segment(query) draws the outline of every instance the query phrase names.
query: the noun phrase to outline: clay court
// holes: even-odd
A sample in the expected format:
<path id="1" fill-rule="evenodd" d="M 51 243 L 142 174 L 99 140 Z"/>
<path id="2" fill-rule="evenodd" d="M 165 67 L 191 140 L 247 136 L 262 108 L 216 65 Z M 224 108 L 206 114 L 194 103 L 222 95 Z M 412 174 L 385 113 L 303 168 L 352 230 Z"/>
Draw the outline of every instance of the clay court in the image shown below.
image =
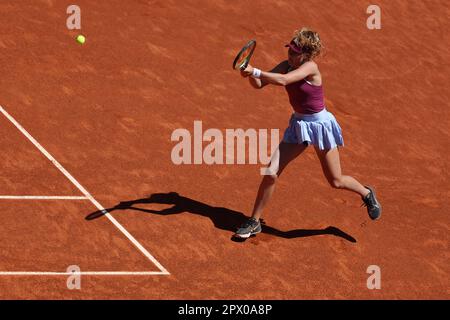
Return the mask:
<path id="1" fill-rule="evenodd" d="M 356 0 L 192 1 L 159 0 L 101 1 L 78 0 L 82 15 L 82 31 L 66 29 L 68 0 L 3 0 L 0 5 L 0 131 L 1 135 L 0 248 L 0 299 L 448 299 L 450 292 L 450 219 L 449 192 L 450 98 L 449 4 L 445 1 L 376 1 L 382 11 L 382 29 L 370 31 L 366 26 L 368 2 Z M 203 121 L 203 128 L 278 128 L 282 134 L 292 111 L 283 88 L 272 86 L 256 91 L 230 66 L 238 50 L 251 38 L 259 42 L 251 63 L 267 71 L 286 57 L 286 44 L 294 30 L 306 25 L 319 32 L 327 50 L 318 61 L 323 76 L 327 107 L 336 117 L 344 131 L 345 147 L 340 149 L 343 172 L 375 187 L 384 210 L 381 220 L 372 222 L 357 195 L 329 187 L 312 147 L 286 169 L 264 214 L 263 233 L 242 242 L 231 241 L 236 227 L 250 214 L 261 177 L 259 165 L 175 165 L 171 159 L 171 133 L 179 127 L 192 131 L 195 120 Z M 369 265 L 379 265 L 381 272 L 381 290 L 369 290 L 366 285 Z M 74 265 L 81 267 L 81 290 L 67 289 L 67 267 Z M 87 37 L 83 46 L 74 40 L 80 32 Z"/>

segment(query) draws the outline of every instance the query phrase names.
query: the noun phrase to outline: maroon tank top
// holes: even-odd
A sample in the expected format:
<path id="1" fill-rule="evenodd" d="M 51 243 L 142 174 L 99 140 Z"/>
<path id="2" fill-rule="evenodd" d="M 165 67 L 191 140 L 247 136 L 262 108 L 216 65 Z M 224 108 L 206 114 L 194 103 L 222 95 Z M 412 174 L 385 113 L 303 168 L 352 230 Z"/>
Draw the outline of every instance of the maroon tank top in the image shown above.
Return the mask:
<path id="1" fill-rule="evenodd" d="M 322 111 L 325 107 L 324 103 L 324 99 L 323 86 L 315 86 L 310 84 L 304 79 L 294 83 L 292 83 L 286 86 L 285 87 L 288 94 L 290 103 L 294 110 L 299 113 L 306 114 L 311 114 L 316 113 Z"/>

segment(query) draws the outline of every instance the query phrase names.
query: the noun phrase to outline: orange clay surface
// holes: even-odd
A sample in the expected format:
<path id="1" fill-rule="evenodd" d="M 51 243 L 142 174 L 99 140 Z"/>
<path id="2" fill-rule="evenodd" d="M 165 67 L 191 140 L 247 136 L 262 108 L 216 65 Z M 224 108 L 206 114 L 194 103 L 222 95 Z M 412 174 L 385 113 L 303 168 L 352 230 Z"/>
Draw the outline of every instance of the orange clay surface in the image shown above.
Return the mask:
<path id="1" fill-rule="evenodd" d="M 449 150 L 450 107 L 449 74 L 449 4 L 445 1 L 377 1 L 382 10 L 382 30 L 368 30 L 366 25 L 368 1 L 325 0 L 315 1 L 177 1 L 173 0 L 77 1 L 82 13 L 82 31 L 66 29 L 68 1 L 44 0 L 0 1 L 0 104 L 104 206 L 168 270 L 171 275 L 82 276 L 81 290 L 68 290 L 65 275 L 0 275 L 0 298 L 53 298 L 214 299 L 427 299 L 448 298 L 450 293 Z M 230 66 L 237 52 L 251 38 L 259 42 L 251 63 L 266 71 L 287 57 L 285 45 L 295 29 L 307 25 L 319 32 L 327 50 L 318 62 L 322 72 L 328 109 L 335 115 L 344 132 L 345 147 L 340 149 L 343 173 L 354 176 L 363 183 L 375 186 L 384 210 L 380 221 L 371 222 L 358 195 L 329 187 L 312 147 L 286 169 L 265 212 L 263 233 L 242 243 L 230 240 L 234 230 L 251 211 L 260 179 L 259 165 L 173 165 L 171 133 L 179 127 L 192 131 L 194 120 L 201 120 L 206 128 L 278 128 L 282 134 L 292 112 L 284 89 L 275 86 L 256 91 Z M 82 271 L 159 271 L 154 265 L 88 200 L 18 200 L 4 199 L 0 201 L 0 272 L 17 271 L 65 272 L 69 265 L 79 265 Z M 80 191 L 0 113 L 1 195 L 82 196 Z M 381 267 L 381 290 L 367 290 L 367 269 L 371 264 Z M 87 37 L 84 46 L 74 41 L 79 32 Z M 133 201 L 118 208 L 113 208 L 122 201 Z"/>

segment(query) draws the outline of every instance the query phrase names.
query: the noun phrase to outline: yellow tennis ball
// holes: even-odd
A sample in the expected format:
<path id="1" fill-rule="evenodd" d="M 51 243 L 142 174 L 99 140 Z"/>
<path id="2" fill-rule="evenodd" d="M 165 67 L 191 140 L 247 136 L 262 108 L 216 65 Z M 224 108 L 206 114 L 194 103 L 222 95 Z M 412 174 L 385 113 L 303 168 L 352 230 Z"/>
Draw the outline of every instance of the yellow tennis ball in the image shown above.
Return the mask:
<path id="1" fill-rule="evenodd" d="M 83 44 L 85 43 L 86 39 L 83 35 L 78 35 L 76 39 L 78 43 Z"/>

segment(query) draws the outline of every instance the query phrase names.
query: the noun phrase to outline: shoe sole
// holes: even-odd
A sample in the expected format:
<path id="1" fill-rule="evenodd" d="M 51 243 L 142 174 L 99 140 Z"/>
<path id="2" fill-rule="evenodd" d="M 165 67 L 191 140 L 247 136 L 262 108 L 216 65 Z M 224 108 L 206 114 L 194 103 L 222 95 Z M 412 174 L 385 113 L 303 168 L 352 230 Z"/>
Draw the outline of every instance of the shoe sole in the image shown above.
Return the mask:
<path id="1" fill-rule="evenodd" d="M 370 218 L 374 221 L 379 220 L 381 216 L 382 211 L 382 207 L 378 200 L 377 199 L 375 190 L 372 188 L 367 186 L 368 189 L 369 187 L 369 189 L 373 194 L 377 204 L 379 207 L 379 213 L 378 217 L 374 218 L 373 218 L 369 215 Z"/>
<path id="2" fill-rule="evenodd" d="M 234 236 L 239 238 L 246 239 L 252 236 L 253 235 L 257 235 L 255 234 L 261 233 L 262 230 L 257 230 L 259 231 L 254 231 L 249 233 L 243 234 L 235 234 Z"/>

